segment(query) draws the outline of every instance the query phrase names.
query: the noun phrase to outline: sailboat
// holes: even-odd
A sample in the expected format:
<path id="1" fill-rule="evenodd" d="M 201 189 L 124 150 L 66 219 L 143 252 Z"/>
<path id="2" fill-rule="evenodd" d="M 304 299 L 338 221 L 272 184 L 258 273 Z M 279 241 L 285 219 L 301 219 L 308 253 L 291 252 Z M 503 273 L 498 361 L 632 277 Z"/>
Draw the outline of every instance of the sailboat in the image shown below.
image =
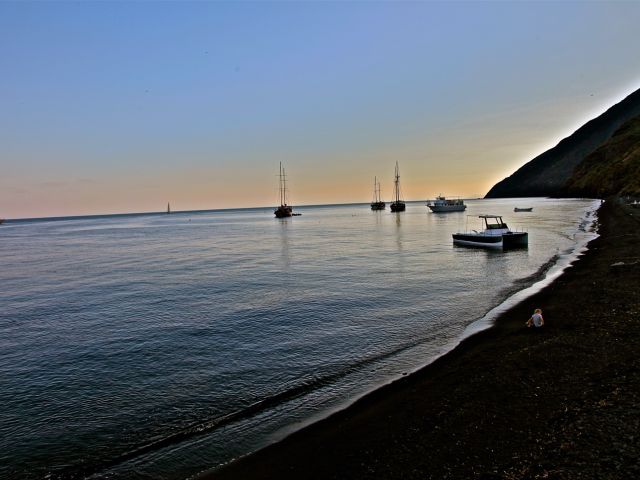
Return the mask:
<path id="1" fill-rule="evenodd" d="M 277 218 L 282 218 L 294 216 L 292 206 L 287 205 L 286 190 L 286 177 L 284 169 L 280 161 L 279 183 L 280 201 L 280 206 L 275 209 L 274 213 Z"/>
<path id="2" fill-rule="evenodd" d="M 406 206 L 403 200 L 401 200 L 400 191 L 400 178 L 399 171 L 398 162 L 396 162 L 395 170 L 394 191 L 394 201 L 390 204 L 390 208 L 392 212 L 398 212 L 405 211 Z"/>
<path id="3" fill-rule="evenodd" d="M 171 213 L 170 206 L 169 202 L 167 205 L 167 212 L 165 213 L 169 214 Z"/>
<path id="4" fill-rule="evenodd" d="M 371 210 L 385 210 L 386 206 L 385 202 L 381 200 L 380 189 L 380 183 L 378 182 L 376 177 L 374 177 L 374 196 L 373 200 L 371 204 Z"/>

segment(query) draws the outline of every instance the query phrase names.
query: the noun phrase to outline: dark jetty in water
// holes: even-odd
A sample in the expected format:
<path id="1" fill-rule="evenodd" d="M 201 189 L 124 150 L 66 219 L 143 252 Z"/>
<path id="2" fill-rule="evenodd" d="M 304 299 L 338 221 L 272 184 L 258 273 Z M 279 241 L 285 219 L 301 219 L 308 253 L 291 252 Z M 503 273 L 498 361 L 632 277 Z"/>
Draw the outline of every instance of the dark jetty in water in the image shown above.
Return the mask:
<path id="1" fill-rule="evenodd" d="M 373 392 L 350 407 L 287 437 L 282 441 L 205 475 L 213 479 L 563 479 L 640 478 L 640 443 L 638 439 L 640 412 L 640 266 L 637 247 L 640 241 L 640 209 L 631 208 L 609 200 L 598 211 L 600 237 L 592 241 L 587 252 L 550 285 L 499 317 L 494 327 L 464 340 L 456 349 L 421 370 Z M 543 309 L 545 324 L 541 333 L 527 329 L 524 324 L 538 306 Z"/>

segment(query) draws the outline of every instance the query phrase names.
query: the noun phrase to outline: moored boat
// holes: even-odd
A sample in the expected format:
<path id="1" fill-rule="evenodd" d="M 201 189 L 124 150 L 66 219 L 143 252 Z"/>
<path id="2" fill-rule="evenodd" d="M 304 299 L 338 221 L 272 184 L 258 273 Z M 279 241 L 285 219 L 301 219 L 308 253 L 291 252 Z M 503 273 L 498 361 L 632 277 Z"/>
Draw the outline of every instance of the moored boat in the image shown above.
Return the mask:
<path id="1" fill-rule="evenodd" d="M 452 212 L 463 211 L 467 208 L 463 200 L 459 199 L 446 199 L 443 195 L 438 195 L 435 200 L 429 200 L 426 205 L 433 212 L 437 213 Z"/>
<path id="2" fill-rule="evenodd" d="M 459 245 L 473 247 L 503 249 L 526 247 L 528 244 L 528 233 L 523 231 L 511 231 L 500 215 L 480 215 L 478 217 L 483 221 L 484 229 L 480 232 L 473 230 L 471 232 L 457 233 L 452 234 L 454 244 Z"/>
<path id="3" fill-rule="evenodd" d="M 374 177 L 374 193 L 373 200 L 371 204 L 371 210 L 384 210 L 386 207 L 386 203 L 381 199 L 380 190 L 380 183 L 378 182 L 376 177 Z"/>
<path id="4" fill-rule="evenodd" d="M 398 162 L 396 162 L 395 170 L 394 189 L 394 201 L 390 205 L 390 210 L 393 212 L 398 212 L 405 211 L 406 207 L 405 202 L 401 199 L 400 186 L 400 178 L 399 171 Z"/>
<path id="5" fill-rule="evenodd" d="M 523 208 L 515 207 L 514 210 L 514 212 L 532 212 L 533 208 L 534 207 Z"/>
<path id="6" fill-rule="evenodd" d="M 286 177 L 284 169 L 280 161 L 279 184 L 280 202 L 280 206 L 275 209 L 274 213 L 277 218 L 284 218 L 294 216 L 298 216 L 301 214 L 293 214 L 293 210 L 291 206 L 287 204 L 286 181 Z"/>

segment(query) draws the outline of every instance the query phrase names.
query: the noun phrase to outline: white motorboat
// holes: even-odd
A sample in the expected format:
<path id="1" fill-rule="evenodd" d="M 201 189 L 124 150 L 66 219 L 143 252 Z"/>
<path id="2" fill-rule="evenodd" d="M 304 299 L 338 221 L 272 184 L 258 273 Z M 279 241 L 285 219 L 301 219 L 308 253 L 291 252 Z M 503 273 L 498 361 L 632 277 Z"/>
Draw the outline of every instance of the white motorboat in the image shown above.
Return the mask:
<path id="1" fill-rule="evenodd" d="M 453 233 L 453 243 L 457 245 L 486 248 L 505 249 L 523 247 L 527 247 L 528 243 L 528 233 L 523 231 L 511 231 L 505 222 L 504 224 L 501 216 L 495 215 L 478 215 L 485 228 L 481 231 L 472 230 L 471 232 L 457 233 Z"/>
<path id="2" fill-rule="evenodd" d="M 431 211 L 436 213 L 464 211 L 466 207 L 463 200 L 459 199 L 446 199 L 443 195 L 438 195 L 435 200 L 431 200 L 427 201 L 426 205 Z"/>

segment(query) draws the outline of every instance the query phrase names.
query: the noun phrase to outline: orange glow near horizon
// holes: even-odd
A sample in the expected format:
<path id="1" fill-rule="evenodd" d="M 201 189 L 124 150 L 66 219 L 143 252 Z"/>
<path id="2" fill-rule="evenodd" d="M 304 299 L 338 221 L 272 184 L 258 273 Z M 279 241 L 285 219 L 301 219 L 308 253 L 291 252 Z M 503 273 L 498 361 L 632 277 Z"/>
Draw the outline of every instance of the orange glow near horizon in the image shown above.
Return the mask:
<path id="1" fill-rule="evenodd" d="M 305 2 L 297 4 L 195 2 L 187 4 L 130 2 L 119 5 L 129 21 L 123 23 L 108 4 L 0 2 L 4 66 L 0 102 L 0 219 L 164 211 L 169 201 L 174 211 L 275 206 L 278 202 L 278 163 L 282 162 L 287 171 L 291 205 L 370 202 L 374 175 L 380 179 L 383 199 L 391 199 L 394 165 L 399 162 L 404 200 L 423 200 L 441 194 L 452 197 L 475 198 L 624 97 L 639 87 L 640 58 L 632 48 L 638 43 L 637 21 L 640 4 L 595 2 L 556 4 L 447 4 L 443 2 Z M 167 29 L 190 32 L 186 35 L 166 35 Z"/>

